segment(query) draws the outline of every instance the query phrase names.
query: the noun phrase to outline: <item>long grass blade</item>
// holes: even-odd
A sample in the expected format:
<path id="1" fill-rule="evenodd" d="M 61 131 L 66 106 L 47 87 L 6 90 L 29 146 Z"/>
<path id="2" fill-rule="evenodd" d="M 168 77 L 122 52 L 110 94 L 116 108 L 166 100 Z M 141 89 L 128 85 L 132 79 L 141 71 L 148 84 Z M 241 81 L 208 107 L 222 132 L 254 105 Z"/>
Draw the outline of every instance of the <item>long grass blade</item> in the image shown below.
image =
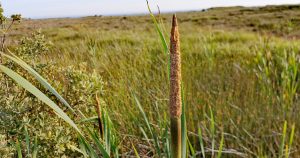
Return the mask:
<path id="1" fill-rule="evenodd" d="M 215 126 L 214 115 L 212 110 L 210 106 L 209 111 L 210 109 L 210 126 L 211 140 L 212 141 L 211 145 L 212 147 L 211 146 L 212 150 L 212 156 L 214 157 L 215 140 Z"/>
<path id="2" fill-rule="evenodd" d="M 183 158 L 187 157 L 187 129 L 186 122 L 185 107 L 184 93 L 183 84 L 181 84 L 181 90 L 182 104 L 182 108 L 181 123 L 181 127 L 182 131 L 181 133 L 182 135 L 181 134 L 182 140 L 182 158 Z"/>
<path id="3" fill-rule="evenodd" d="M 145 131 L 141 126 L 140 129 L 142 133 L 144 136 L 144 137 L 149 145 L 151 146 L 151 144 L 149 138 L 146 133 Z"/>
<path id="4" fill-rule="evenodd" d="M 84 155 L 84 157 L 87 157 L 87 155 L 85 151 L 83 151 L 75 146 L 73 145 L 69 145 L 69 146 L 71 149 L 76 151 Z"/>
<path id="5" fill-rule="evenodd" d="M 205 158 L 205 152 L 203 140 L 202 131 L 200 127 L 199 126 L 198 133 L 198 134 L 200 145 L 202 157 Z"/>
<path id="6" fill-rule="evenodd" d="M 136 158 L 140 158 L 140 157 L 134 145 L 132 144 L 133 149 L 136 156 Z"/>
<path id="7" fill-rule="evenodd" d="M 295 133 L 295 124 L 292 125 L 292 130 L 290 136 L 289 143 L 288 147 L 289 146 L 287 158 L 289 157 L 291 148 L 292 148 L 293 141 Z"/>
<path id="8" fill-rule="evenodd" d="M 189 140 L 188 138 L 188 141 L 187 139 L 188 143 L 191 155 L 192 158 L 196 158 L 196 154 L 195 150 L 193 146 Z"/>
<path id="9" fill-rule="evenodd" d="M 162 30 L 160 26 L 159 25 L 159 24 L 151 10 L 148 0 L 146 0 L 148 9 L 149 12 L 153 22 L 155 26 L 157 32 L 158 32 L 161 42 L 162 45 L 164 50 L 164 53 L 168 55 L 169 54 L 169 50 L 168 45 Z M 168 72 L 168 77 L 170 77 L 170 60 L 169 58 L 168 64 L 167 71 L 168 69 L 167 74 Z"/>
<path id="10" fill-rule="evenodd" d="M 106 151 L 108 154 L 109 155 L 110 155 L 111 145 L 111 139 L 110 141 L 111 136 L 110 133 L 111 135 L 110 126 L 110 121 L 106 112 L 105 111 L 102 119 L 103 121 L 104 119 L 104 125 L 103 123 L 104 130 L 105 146 Z"/>
<path id="11" fill-rule="evenodd" d="M 30 155 L 30 137 L 28 133 L 27 127 L 25 125 L 24 128 L 25 140 L 27 151 L 27 155 Z"/>
<path id="12" fill-rule="evenodd" d="M 86 128 L 86 129 L 90 135 L 97 146 L 97 150 L 98 148 L 99 150 L 102 154 L 104 158 L 108 158 L 110 157 L 108 152 L 106 152 L 108 151 L 104 149 L 106 148 L 104 148 L 96 134 L 92 132 L 89 128 Z"/>
<path id="13" fill-rule="evenodd" d="M 18 158 L 22 158 L 23 156 L 22 157 L 21 145 L 18 140 L 17 143 L 17 148 Z"/>
<path id="14" fill-rule="evenodd" d="M 290 157 L 289 156 L 289 146 L 287 144 L 285 147 L 285 153 L 284 151 L 285 155 L 284 153 L 285 157 L 286 158 Z"/>
<path id="15" fill-rule="evenodd" d="M 88 156 L 87 151 L 86 147 L 87 148 L 85 145 L 85 144 L 81 138 L 79 136 L 78 141 L 79 147 L 81 152 L 79 153 L 82 153 L 84 157 L 85 158 L 87 158 L 87 154 Z"/>
<path id="16" fill-rule="evenodd" d="M 83 137 L 80 135 L 79 134 L 79 139 L 82 144 L 83 149 L 88 153 L 86 154 L 92 158 L 97 158 L 99 157 L 96 153 L 94 149 L 92 147 L 84 138 L 85 137 Z M 103 157 L 107 158 L 108 157 L 103 156 Z"/>
<path id="17" fill-rule="evenodd" d="M 287 120 L 286 122 L 285 120 L 283 129 L 282 134 L 282 139 L 280 147 L 279 158 L 282 158 L 284 153 L 285 143 L 286 138 L 287 124 Z"/>
<path id="18" fill-rule="evenodd" d="M 37 137 L 35 137 L 34 142 L 33 150 L 32 154 L 32 158 L 37 158 L 38 148 L 38 144 Z"/>
<path id="19" fill-rule="evenodd" d="M 77 131 L 78 133 L 82 135 L 81 131 L 79 129 L 75 123 L 69 118 L 65 112 L 61 109 L 50 99 L 43 93 L 24 78 L 12 70 L 2 65 L 0 65 L 0 70 L 10 77 L 22 87 L 28 91 L 55 111 L 56 114 L 65 121 Z"/>
<path id="20" fill-rule="evenodd" d="M 155 133 L 153 132 L 148 119 L 139 101 L 135 95 L 133 95 L 137 106 L 138 106 L 139 109 L 142 114 L 143 117 L 149 131 L 151 135 L 154 140 L 156 151 L 160 157 L 161 153 L 159 145 L 158 139 Z"/>
<path id="21" fill-rule="evenodd" d="M 165 150 L 167 157 L 167 158 L 171 158 L 171 154 L 169 153 L 171 153 L 170 146 L 169 138 L 167 136 L 165 139 Z"/>
<path id="22" fill-rule="evenodd" d="M 148 10 L 153 21 L 155 25 L 155 27 L 158 33 L 161 40 L 162 45 L 164 49 L 164 52 L 168 54 L 169 50 L 168 45 L 167 43 L 164 35 L 161 28 L 160 27 L 154 15 L 151 10 L 148 0 L 146 0 L 147 2 L 147 4 Z"/>
<path id="23" fill-rule="evenodd" d="M 221 158 L 223 149 L 224 141 L 224 133 L 222 133 L 222 135 L 219 147 L 218 152 L 217 158 Z"/>
<path id="24" fill-rule="evenodd" d="M 21 145 L 17 139 L 15 146 L 17 151 L 17 154 L 18 158 L 22 158 L 23 156 L 22 157 Z"/>
<path id="25" fill-rule="evenodd" d="M 98 116 L 91 116 L 93 117 L 85 118 L 79 121 L 79 123 L 90 122 L 96 122 L 98 120 Z"/>
<path id="26" fill-rule="evenodd" d="M 48 90 L 59 99 L 61 103 L 62 103 L 66 106 L 75 114 L 76 114 L 74 110 L 68 103 L 53 87 L 40 75 L 32 68 L 26 63 L 18 57 L 14 55 L 11 53 L 13 56 L 7 55 L 9 54 L 5 54 L 1 52 L 0 53 L 1 55 L 8 58 L 13 61 L 27 71 L 32 75 Z"/>

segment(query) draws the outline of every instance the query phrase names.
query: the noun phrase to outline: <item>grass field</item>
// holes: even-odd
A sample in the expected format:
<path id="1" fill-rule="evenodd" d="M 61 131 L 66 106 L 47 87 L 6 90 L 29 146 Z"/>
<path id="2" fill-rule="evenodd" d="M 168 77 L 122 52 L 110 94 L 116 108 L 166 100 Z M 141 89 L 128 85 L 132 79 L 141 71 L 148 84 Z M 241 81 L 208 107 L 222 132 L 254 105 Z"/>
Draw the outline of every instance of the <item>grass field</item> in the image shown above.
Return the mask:
<path id="1" fill-rule="evenodd" d="M 199 138 L 200 130 L 207 158 L 218 152 L 222 134 L 224 134 L 223 157 L 284 157 L 286 151 L 290 152 L 290 157 L 300 157 L 300 142 L 299 93 L 300 61 L 299 57 L 300 41 L 300 5 L 293 6 L 270 6 L 258 8 L 233 7 L 227 8 L 215 8 L 197 12 L 177 13 L 181 38 L 182 72 L 189 144 L 189 155 L 196 157 L 201 157 L 201 142 Z M 118 145 L 118 151 L 125 157 L 134 155 L 133 144 L 141 157 L 159 157 L 153 140 L 137 104 L 142 106 L 153 129 L 157 134 L 163 157 L 167 149 L 165 142 L 168 136 L 169 116 L 168 108 L 169 88 L 167 68 L 168 62 L 168 57 L 163 51 L 160 40 L 150 16 L 146 15 L 139 16 L 119 16 L 115 17 L 95 16 L 74 19 L 70 18 L 60 19 L 23 20 L 20 24 L 14 26 L 8 38 L 8 45 L 12 52 L 23 52 L 17 49 L 23 46 L 18 42 L 22 37 L 27 36 L 39 29 L 44 35 L 47 47 L 42 54 L 23 58 L 48 80 L 74 108 L 80 110 L 88 117 L 96 116 L 96 92 L 101 100 L 101 107 L 107 111 L 113 125 L 113 142 Z M 25 139 L 21 129 L 26 126 L 31 137 L 38 136 L 41 148 L 38 153 L 42 155 L 46 153 L 51 157 L 73 157 L 81 154 L 70 146 L 77 146 L 76 134 L 61 121 L 54 114 L 48 107 L 30 105 L 28 104 L 43 105 L 35 99 L 18 100 L 16 104 L 12 102 L 13 98 L 31 96 L 19 88 L 8 90 L 0 90 L 3 112 L 9 113 L 10 117 L 17 124 L 9 125 L 1 120 L 0 140 L 16 140 L 16 138 Z M 165 14 L 160 17 L 164 24 L 162 28 L 168 39 L 171 22 L 171 15 Z M 4 143 L 7 149 L 0 150 L 0 154 L 6 154 L 8 158 L 15 153 L 15 149 Z M 292 144 L 289 145 L 293 124 L 296 128 Z M 89 123 L 90 127 L 97 130 L 97 123 Z M 18 107 L 23 102 L 24 108 Z M 72 117 L 78 122 L 80 118 Z M 286 133 L 284 126 L 286 120 Z M 149 139 L 145 138 L 147 134 Z"/>

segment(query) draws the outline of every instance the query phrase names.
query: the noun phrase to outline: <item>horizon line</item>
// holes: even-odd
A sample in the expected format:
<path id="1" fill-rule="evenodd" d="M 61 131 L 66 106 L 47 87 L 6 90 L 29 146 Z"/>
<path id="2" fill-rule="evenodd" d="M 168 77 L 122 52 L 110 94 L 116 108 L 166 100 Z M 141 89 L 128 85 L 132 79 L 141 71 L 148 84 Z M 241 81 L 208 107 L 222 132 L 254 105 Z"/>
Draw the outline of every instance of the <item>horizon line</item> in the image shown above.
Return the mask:
<path id="1" fill-rule="evenodd" d="M 143 16 L 148 14 L 149 12 L 135 12 L 131 13 L 124 13 L 106 14 L 92 14 L 92 13 L 88 15 L 79 15 L 61 16 L 54 16 L 36 17 L 22 17 L 25 19 L 41 20 L 44 19 L 54 19 L 73 18 L 80 18 L 98 16 L 102 16 L 107 17 L 111 16 L 115 17 L 120 16 Z M 277 4 L 259 5 L 252 5 L 254 6 L 248 5 L 250 6 L 245 5 L 241 5 L 223 6 L 218 6 L 203 8 L 196 9 L 190 10 L 183 10 L 165 11 L 161 11 L 160 13 L 165 14 L 177 13 L 192 12 L 199 12 L 199 11 L 211 9 L 216 8 L 221 8 L 240 7 L 246 7 L 244 8 L 259 7 L 276 6 L 295 5 L 300 5 L 300 1 L 299 3 L 295 3 Z M 157 14 L 158 12 L 159 11 L 155 11 L 155 14 Z"/>

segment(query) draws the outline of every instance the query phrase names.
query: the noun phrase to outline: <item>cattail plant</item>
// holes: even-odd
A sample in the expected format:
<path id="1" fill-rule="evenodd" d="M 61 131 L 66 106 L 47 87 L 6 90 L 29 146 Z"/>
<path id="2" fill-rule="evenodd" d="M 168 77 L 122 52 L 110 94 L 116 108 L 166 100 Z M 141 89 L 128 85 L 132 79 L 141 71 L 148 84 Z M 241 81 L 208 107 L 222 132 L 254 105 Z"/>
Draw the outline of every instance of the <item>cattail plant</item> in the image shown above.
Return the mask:
<path id="1" fill-rule="evenodd" d="M 172 157 L 175 158 L 180 158 L 181 156 L 181 119 L 182 108 L 181 89 L 181 66 L 180 47 L 179 34 L 177 20 L 176 15 L 173 15 L 172 26 L 170 41 L 170 104 L 169 102 L 171 125 L 171 143 Z"/>

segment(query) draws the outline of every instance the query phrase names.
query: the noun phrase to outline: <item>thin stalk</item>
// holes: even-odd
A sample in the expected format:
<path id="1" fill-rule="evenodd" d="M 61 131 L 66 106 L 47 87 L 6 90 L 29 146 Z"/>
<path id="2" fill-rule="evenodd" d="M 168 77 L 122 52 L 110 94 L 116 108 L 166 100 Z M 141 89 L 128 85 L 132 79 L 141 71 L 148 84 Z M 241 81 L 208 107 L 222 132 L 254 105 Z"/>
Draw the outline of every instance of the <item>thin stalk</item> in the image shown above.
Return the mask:
<path id="1" fill-rule="evenodd" d="M 171 131 L 171 150 L 172 154 L 171 154 L 173 158 L 181 158 L 181 148 L 182 144 L 181 131 L 181 118 L 182 108 L 181 87 L 181 64 L 180 47 L 179 34 L 176 15 L 173 15 L 172 26 L 170 42 L 170 64 L 171 62 L 170 71 L 170 103 L 169 107 L 170 109 Z"/>
<path id="2" fill-rule="evenodd" d="M 182 146 L 181 137 L 181 119 L 179 118 L 171 117 L 171 157 L 174 158 L 181 158 L 181 144 Z"/>
<path id="3" fill-rule="evenodd" d="M 96 99 L 97 105 L 96 103 L 96 108 L 98 119 L 97 118 L 98 121 L 99 129 L 99 133 L 101 140 L 103 137 L 103 127 L 101 119 L 101 109 L 100 100 L 97 93 L 96 94 Z"/>
<path id="4" fill-rule="evenodd" d="M 8 31 L 10 30 L 15 21 L 16 20 L 12 20 L 12 22 L 11 23 L 5 31 L 2 38 L 1 49 L 1 51 L 4 51 L 5 47 L 6 36 Z"/>

